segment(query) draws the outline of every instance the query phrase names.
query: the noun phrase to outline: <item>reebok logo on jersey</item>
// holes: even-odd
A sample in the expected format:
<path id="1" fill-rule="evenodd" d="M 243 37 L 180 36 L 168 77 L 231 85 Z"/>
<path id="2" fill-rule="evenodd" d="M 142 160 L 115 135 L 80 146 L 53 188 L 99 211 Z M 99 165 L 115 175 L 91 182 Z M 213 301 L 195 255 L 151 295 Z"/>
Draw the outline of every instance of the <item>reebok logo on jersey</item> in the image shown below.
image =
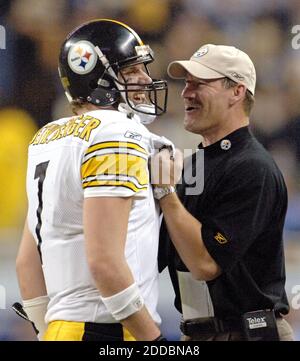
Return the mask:
<path id="1" fill-rule="evenodd" d="M 214 237 L 214 238 L 218 243 L 222 244 L 226 244 L 228 241 L 225 236 L 223 236 L 219 231 Z"/>
<path id="2" fill-rule="evenodd" d="M 123 135 L 127 138 L 138 140 L 141 140 L 142 136 L 141 134 L 131 131 L 125 131 L 127 132 Z"/>

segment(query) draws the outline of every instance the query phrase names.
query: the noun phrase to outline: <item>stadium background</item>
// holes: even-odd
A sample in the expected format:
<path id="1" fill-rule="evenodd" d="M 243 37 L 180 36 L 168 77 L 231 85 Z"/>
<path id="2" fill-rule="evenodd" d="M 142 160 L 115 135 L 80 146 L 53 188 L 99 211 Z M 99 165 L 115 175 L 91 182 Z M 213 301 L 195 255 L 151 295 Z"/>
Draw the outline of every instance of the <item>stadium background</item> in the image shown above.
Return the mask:
<path id="1" fill-rule="evenodd" d="M 149 43 L 155 52 L 156 61 L 151 67 L 151 72 L 157 77 L 167 78 L 166 71 L 167 65 L 171 60 L 188 58 L 201 44 L 210 43 L 234 45 L 247 52 L 254 61 L 257 71 L 256 103 L 251 119 L 251 128 L 263 144 L 270 150 L 283 173 L 288 186 L 289 196 L 289 206 L 285 228 L 285 238 L 287 269 L 287 281 L 286 288 L 292 307 L 288 318 L 295 330 L 296 339 L 300 340 L 300 299 L 294 292 L 300 293 L 300 190 L 299 186 L 300 154 L 300 51 L 292 48 L 292 27 L 300 22 L 300 0 L 263 0 L 254 2 L 250 0 L 96 0 L 0 0 L 0 24 L 6 29 L 6 49 L 0 49 L 0 340 L 32 340 L 34 336 L 30 326 L 10 311 L 10 305 L 20 298 L 15 275 L 14 262 L 26 210 L 25 181 L 27 144 L 37 128 L 51 120 L 70 114 L 57 73 L 57 61 L 60 45 L 68 32 L 82 22 L 96 18 L 114 18 L 129 24 L 140 34 L 145 43 Z M 168 113 L 153 124 L 150 130 L 171 138 L 179 148 L 195 149 L 200 138 L 184 131 L 182 126 L 183 108 L 180 96 L 182 85 L 169 80 L 169 98 Z M 161 276 L 160 311 L 163 318 L 163 330 L 168 339 L 177 339 L 179 334 L 178 325 L 179 314 L 173 308 L 173 295 L 166 272 Z"/>

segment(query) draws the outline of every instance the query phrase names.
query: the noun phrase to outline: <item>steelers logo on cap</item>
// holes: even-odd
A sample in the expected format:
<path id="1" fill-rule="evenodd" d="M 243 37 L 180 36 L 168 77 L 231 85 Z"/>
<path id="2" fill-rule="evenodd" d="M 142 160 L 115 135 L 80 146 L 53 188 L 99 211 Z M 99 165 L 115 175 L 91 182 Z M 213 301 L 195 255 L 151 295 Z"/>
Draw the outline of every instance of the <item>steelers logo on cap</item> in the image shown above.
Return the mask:
<path id="1" fill-rule="evenodd" d="M 231 148 L 231 144 L 230 140 L 226 139 L 225 139 L 221 141 L 220 145 L 221 149 L 225 150 L 229 150 Z"/>
<path id="2" fill-rule="evenodd" d="M 202 47 L 204 48 L 201 48 L 193 54 L 193 57 L 201 57 L 205 55 L 206 53 L 207 55 L 208 49 L 207 47 Z"/>
<path id="3" fill-rule="evenodd" d="M 72 71 L 78 74 L 86 74 L 92 71 L 96 65 L 97 59 L 97 55 L 94 49 L 93 44 L 87 41 L 83 40 L 72 45 L 69 51 L 68 56 L 68 63 Z"/>

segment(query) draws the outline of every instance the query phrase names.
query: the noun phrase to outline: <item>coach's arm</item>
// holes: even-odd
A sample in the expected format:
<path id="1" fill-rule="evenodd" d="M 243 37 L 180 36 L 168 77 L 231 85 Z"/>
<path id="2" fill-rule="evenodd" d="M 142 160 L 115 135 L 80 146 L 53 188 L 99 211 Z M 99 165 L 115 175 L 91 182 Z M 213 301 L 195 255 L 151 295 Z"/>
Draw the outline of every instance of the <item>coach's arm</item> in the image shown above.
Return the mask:
<path id="1" fill-rule="evenodd" d="M 170 237 L 179 255 L 195 279 L 208 281 L 218 277 L 221 273 L 221 269 L 209 253 L 203 241 L 201 232 L 202 224 L 185 209 L 178 197 L 176 193 L 170 193 L 159 200 Z M 161 186 L 167 185 L 160 180 L 168 181 L 168 185 L 174 186 L 179 180 L 179 174 L 181 174 L 182 160 L 182 155 L 180 151 L 176 150 L 176 155 L 174 160 L 170 159 L 170 153 L 166 149 L 155 155 L 152 165 L 160 161 L 161 167 L 152 167 L 152 178 L 154 185 Z M 155 172 L 160 174 L 153 174 Z"/>

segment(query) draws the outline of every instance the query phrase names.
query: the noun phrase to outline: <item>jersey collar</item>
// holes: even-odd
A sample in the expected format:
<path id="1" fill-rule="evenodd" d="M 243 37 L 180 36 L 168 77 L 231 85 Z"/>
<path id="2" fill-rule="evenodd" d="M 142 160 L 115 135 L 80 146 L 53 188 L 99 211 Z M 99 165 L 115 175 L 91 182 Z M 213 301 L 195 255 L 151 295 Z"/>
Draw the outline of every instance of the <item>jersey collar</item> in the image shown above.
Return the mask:
<path id="1" fill-rule="evenodd" d="M 248 126 L 244 126 L 246 127 L 242 127 L 227 135 L 218 141 L 208 146 L 204 147 L 203 146 L 201 142 L 198 146 L 199 149 L 203 149 L 207 153 L 223 153 L 228 151 L 233 148 L 235 148 L 251 137 L 251 134 Z"/>

